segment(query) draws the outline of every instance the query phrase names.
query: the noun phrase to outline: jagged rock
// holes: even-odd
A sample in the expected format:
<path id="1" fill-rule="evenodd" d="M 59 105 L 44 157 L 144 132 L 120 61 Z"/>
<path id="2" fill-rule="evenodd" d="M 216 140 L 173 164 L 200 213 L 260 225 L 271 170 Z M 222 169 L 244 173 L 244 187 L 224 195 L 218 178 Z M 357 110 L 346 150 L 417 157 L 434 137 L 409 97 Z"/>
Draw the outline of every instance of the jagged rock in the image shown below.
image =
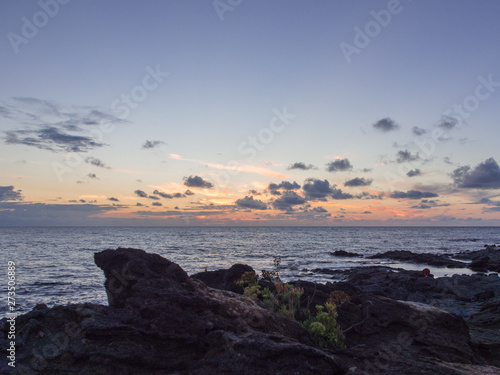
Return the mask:
<path id="1" fill-rule="evenodd" d="M 410 251 L 402 250 L 395 251 L 390 251 L 370 256 L 369 259 L 385 259 L 385 258 L 399 261 L 410 262 L 429 265 L 433 266 L 455 268 L 466 268 L 467 264 L 463 262 L 453 260 L 441 255 L 425 253 L 414 253 Z"/>
<path id="2" fill-rule="evenodd" d="M 349 295 L 350 300 L 338 306 L 338 322 L 345 332 L 348 349 L 337 351 L 321 350 L 312 346 L 308 332 L 298 323 L 268 308 L 257 300 L 227 290 L 250 266 L 237 265 L 228 270 L 220 270 L 205 276 L 206 282 L 221 289 L 210 288 L 198 277 L 189 277 L 178 265 L 159 256 L 135 249 L 116 249 L 95 254 L 96 264 L 103 269 L 106 279 L 105 284 L 110 306 L 83 304 L 52 307 L 39 305 L 30 312 L 17 318 L 17 357 L 19 374 L 173 374 L 404 374 L 413 375 L 428 373 L 449 375 L 495 373 L 497 368 L 477 365 L 494 363 L 498 347 L 480 329 L 492 329 L 498 322 L 498 304 L 484 304 L 492 294 L 498 297 L 496 288 L 481 296 L 483 308 L 470 318 L 475 328 L 469 346 L 469 329 L 461 317 L 422 303 L 398 301 L 382 295 L 390 292 L 389 284 L 400 284 L 401 292 L 411 286 L 425 297 L 433 294 L 440 285 L 439 279 L 425 278 L 419 273 L 397 273 L 381 268 L 344 274 L 353 281 L 322 284 L 298 281 L 292 283 L 304 289 L 303 302 L 310 305 L 323 304 L 333 291 L 340 290 Z M 475 298 L 470 289 L 458 289 L 454 297 Z M 8 374 L 5 358 L 0 358 L 0 374 Z M 475 279 L 476 287 L 481 284 L 482 278 L 457 280 L 457 286 Z M 5 341 L 8 325 L 0 320 L 0 330 Z M 377 294 L 367 293 L 366 289 L 376 290 L 374 283 L 381 283 Z"/>
<path id="3" fill-rule="evenodd" d="M 455 257 L 459 259 L 471 260 L 471 263 L 467 266 L 472 270 L 478 272 L 500 272 L 500 248 L 495 245 L 490 245 L 492 246 L 485 245 L 485 249 L 480 250 L 476 251 L 470 251 L 459 253 Z"/>
<path id="4" fill-rule="evenodd" d="M 178 265 L 159 256 L 135 249 L 106 250 L 95 255 L 96 264 L 104 271 L 106 278 L 105 284 L 110 306 L 86 304 L 82 305 L 56 306 L 50 309 L 36 309 L 18 318 L 17 326 L 19 335 L 18 358 L 20 370 L 27 374 L 68 374 L 78 370 L 78 374 L 206 374 L 210 373 L 227 374 L 263 374 L 268 368 L 275 373 L 315 374 L 320 373 L 339 374 L 344 373 L 338 358 L 331 354 L 312 347 L 308 333 L 300 324 L 267 308 L 257 300 L 230 292 L 207 287 L 203 282 L 189 277 Z"/>
<path id="5" fill-rule="evenodd" d="M 342 257 L 363 257 L 363 255 L 361 254 L 350 252 L 348 252 L 343 250 L 333 251 L 332 255 Z"/>
<path id="6" fill-rule="evenodd" d="M 240 280 L 244 273 L 254 271 L 253 268 L 247 265 L 240 264 L 236 264 L 227 269 L 222 269 L 214 271 L 208 271 L 195 274 L 190 277 L 203 281 L 206 285 L 216 289 L 232 291 L 241 294 L 243 293 L 243 288 L 235 283 Z"/>

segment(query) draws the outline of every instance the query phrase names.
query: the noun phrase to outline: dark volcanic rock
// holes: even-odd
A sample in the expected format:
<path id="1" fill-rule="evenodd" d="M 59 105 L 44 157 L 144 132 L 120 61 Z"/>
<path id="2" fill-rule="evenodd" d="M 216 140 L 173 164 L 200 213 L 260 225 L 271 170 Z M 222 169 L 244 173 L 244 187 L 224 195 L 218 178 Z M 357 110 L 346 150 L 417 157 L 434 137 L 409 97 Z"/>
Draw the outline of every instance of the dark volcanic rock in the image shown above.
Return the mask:
<path id="1" fill-rule="evenodd" d="M 227 291 L 250 267 L 243 265 L 190 277 L 176 264 L 157 255 L 134 249 L 116 249 L 95 253 L 95 260 L 106 276 L 105 284 L 110 306 L 82 304 L 48 308 L 43 304 L 16 319 L 16 351 L 19 374 L 157 374 L 365 374 L 404 374 L 413 375 L 431 373 L 449 375 L 495 373 L 498 369 L 476 365 L 495 362 L 498 347 L 491 335 L 498 324 L 498 304 L 490 303 L 477 310 L 470 320 L 475 328 L 472 335 L 461 317 L 424 304 L 393 300 L 383 294 L 404 294 L 405 288 L 414 288 L 406 295 L 432 296 L 440 286 L 440 279 L 425 278 L 418 272 L 397 274 L 381 267 L 346 274 L 350 281 L 322 285 L 299 280 L 292 284 L 304 289 L 303 304 L 310 306 L 324 304 L 332 291 L 344 291 L 351 299 L 338 306 L 338 322 L 344 330 L 348 349 L 337 351 L 321 350 L 312 346 L 308 332 L 297 322 L 271 310 L 257 300 Z M 455 302 L 459 298 L 494 301 L 498 296 L 496 289 L 485 289 L 479 298 L 474 295 L 471 288 L 460 289 L 465 280 L 456 283 Z M 5 344 L 8 326 L 5 320 L 0 322 L 1 343 Z M 0 361 L 0 374 L 9 374 L 3 355 Z M 484 285 L 478 279 L 467 279 L 469 284 Z M 205 283 L 216 286 L 222 290 L 209 287 Z"/>
<path id="2" fill-rule="evenodd" d="M 410 251 L 402 250 L 395 251 L 390 251 L 370 256 L 369 259 L 381 259 L 385 258 L 394 260 L 424 264 L 441 267 L 458 268 L 466 268 L 467 264 L 463 262 L 452 260 L 444 256 L 440 255 L 425 253 L 414 253 Z"/>
<path id="3" fill-rule="evenodd" d="M 218 289 L 232 291 L 241 294 L 243 293 L 243 287 L 236 285 L 236 282 L 239 281 L 245 272 L 250 272 L 254 271 L 253 268 L 247 265 L 240 264 L 236 264 L 228 269 L 222 269 L 214 271 L 208 271 L 195 274 L 190 277 L 203 281 L 207 286 Z"/>
<path id="4" fill-rule="evenodd" d="M 343 250 L 339 250 L 334 252 L 333 251 L 332 255 L 342 257 L 362 257 L 363 255 L 361 254 L 349 252 Z"/>
<path id="5" fill-rule="evenodd" d="M 90 304 L 63 306 L 35 310 L 18 318 L 17 325 L 19 337 L 17 351 L 19 367 L 27 374 L 67 374 L 75 371 L 79 374 L 237 374 L 263 374 L 269 369 L 272 373 L 325 374 L 344 374 L 338 358 L 311 346 L 308 332 L 298 323 L 261 305 L 257 300 L 230 292 L 213 289 L 198 280 L 190 278 L 178 265 L 159 256 L 135 249 L 105 250 L 95 255 L 96 264 L 103 269 L 106 277 L 105 285 L 111 307 Z"/>
<path id="6" fill-rule="evenodd" d="M 485 245 L 485 249 L 476 251 L 470 251 L 459 253 L 455 257 L 459 259 L 472 260 L 468 267 L 472 270 L 478 272 L 500 272 L 500 248 L 495 245 L 490 245 L 492 246 Z"/>

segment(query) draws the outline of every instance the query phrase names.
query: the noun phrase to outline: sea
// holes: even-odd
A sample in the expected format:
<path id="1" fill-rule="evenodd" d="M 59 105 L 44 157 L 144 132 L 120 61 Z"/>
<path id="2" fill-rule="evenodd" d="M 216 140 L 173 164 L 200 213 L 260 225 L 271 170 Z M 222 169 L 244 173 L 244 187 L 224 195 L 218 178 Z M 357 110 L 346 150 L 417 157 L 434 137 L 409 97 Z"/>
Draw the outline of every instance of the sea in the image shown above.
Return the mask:
<path id="1" fill-rule="evenodd" d="M 8 279 L 8 262 L 15 262 L 16 291 L 14 312 L 21 313 L 29 311 L 37 304 L 42 303 L 50 306 L 89 302 L 107 305 L 103 273 L 94 263 L 94 252 L 121 247 L 139 248 L 152 253 L 156 253 L 178 264 L 189 274 L 225 268 L 237 263 L 249 264 L 257 271 L 273 269 L 273 259 L 281 258 L 280 272 L 283 280 L 301 279 L 319 282 L 333 281 L 331 275 L 315 272 L 314 269 L 329 269 L 334 270 L 373 265 L 383 265 L 399 268 L 420 270 L 426 266 L 383 259 L 347 258 L 333 256 L 332 252 L 339 250 L 359 253 L 365 256 L 392 250 L 409 250 L 416 253 L 453 254 L 461 251 L 482 249 L 485 244 L 500 244 L 500 227 L 0 227 L 0 278 L 2 282 L 0 304 L 0 318 L 8 313 L 7 293 Z M 472 273 L 467 269 L 457 269 L 429 267 L 436 277 Z"/>

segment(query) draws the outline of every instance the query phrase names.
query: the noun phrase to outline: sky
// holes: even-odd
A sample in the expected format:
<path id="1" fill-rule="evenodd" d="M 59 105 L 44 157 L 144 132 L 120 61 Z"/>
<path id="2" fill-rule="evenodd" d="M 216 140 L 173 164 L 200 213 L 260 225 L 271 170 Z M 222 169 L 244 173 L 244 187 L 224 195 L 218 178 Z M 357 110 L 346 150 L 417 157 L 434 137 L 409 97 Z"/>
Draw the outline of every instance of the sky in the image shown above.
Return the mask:
<path id="1" fill-rule="evenodd" d="M 71 225 L 121 225 L 196 226 L 200 225 L 329 226 L 500 226 L 500 48 L 500 2 L 493 0 L 398 1 L 240 0 L 189 1 L 72 0 L 0 1 L 0 226 Z"/>

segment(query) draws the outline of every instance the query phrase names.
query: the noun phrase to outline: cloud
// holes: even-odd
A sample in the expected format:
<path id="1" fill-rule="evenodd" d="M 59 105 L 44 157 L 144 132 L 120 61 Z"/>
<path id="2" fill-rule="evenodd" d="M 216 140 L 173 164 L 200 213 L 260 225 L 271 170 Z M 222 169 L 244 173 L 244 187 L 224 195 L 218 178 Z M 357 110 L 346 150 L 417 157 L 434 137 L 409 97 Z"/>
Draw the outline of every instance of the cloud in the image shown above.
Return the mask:
<path id="1" fill-rule="evenodd" d="M 420 136 L 425 134 L 428 132 L 425 129 L 417 127 L 418 126 L 416 126 L 412 128 L 412 131 L 414 135 Z"/>
<path id="2" fill-rule="evenodd" d="M 383 132 L 387 132 L 395 130 L 397 130 L 400 128 L 398 124 L 393 120 L 392 119 L 387 117 L 382 119 L 378 121 L 372 125 L 375 129 Z"/>
<path id="3" fill-rule="evenodd" d="M 42 226 L 53 225 L 94 225 L 101 219 L 96 217 L 96 215 L 116 210 L 119 207 L 109 205 L 79 204 L 46 204 L 42 203 L 0 202 L 0 225 L 38 225 Z"/>
<path id="4" fill-rule="evenodd" d="M 149 194 L 148 199 L 155 200 L 159 200 L 160 198 L 154 195 L 150 195 Z"/>
<path id="5" fill-rule="evenodd" d="M 458 119 L 454 117 L 450 116 L 442 116 L 441 120 L 440 121 L 437 125 L 439 127 L 445 130 L 451 130 L 457 127 L 459 123 Z"/>
<path id="6" fill-rule="evenodd" d="M 318 169 L 318 168 L 311 164 L 307 165 L 305 163 L 301 162 L 297 162 L 291 165 L 286 169 L 291 170 L 297 169 L 302 170 L 307 170 Z"/>
<path id="7" fill-rule="evenodd" d="M 320 206 L 316 207 L 315 207 L 311 209 L 312 212 L 321 213 L 327 213 L 328 211 L 324 208 Z"/>
<path id="8" fill-rule="evenodd" d="M 158 195 L 166 199 L 172 199 L 173 197 L 173 195 L 167 193 L 161 192 L 157 190 L 154 190 L 153 193 L 154 195 Z"/>
<path id="9" fill-rule="evenodd" d="M 148 196 L 148 194 L 142 190 L 135 190 L 134 193 L 135 194 L 138 196 L 142 198 L 147 198 Z"/>
<path id="10" fill-rule="evenodd" d="M 294 181 L 293 183 L 286 181 L 282 181 L 280 184 L 272 183 L 269 184 L 268 187 L 269 190 L 277 190 L 281 189 L 290 190 L 295 190 L 300 189 L 300 185 L 296 182 Z"/>
<path id="11" fill-rule="evenodd" d="M 153 202 L 152 205 L 155 206 L 161 206 L 164 205 L 160 202 Z"/>
<path id="12" fill-rule="evenodd" d="M 438 197 L 439 195 L 435 193 L 429 192 L 425 192 L 414 190 L 410 190 L 406 192 L 399 191 L 395 191 L 389 195 L 391 198 L 400 199 L 418 199 L 429 198 Z"/>
<path id="13" fill-rule="evenodd" d="M 202 177 L 198 176 L 190 176 L 188 177 L 184 177 L 184 185 L 190 187 L 208 188 L 212 188 L 213 184 L 209 182 L 204 180 Z"/>
<path id="14" fill-rule="evenodd" d="M 165 144 L 165 142 L 157 140 L 151 140 L 153 141 L 147 140 L 146 141 L 142 146 L 141 148 L 144 149 L 150 149 L 155 148 L 161 145 Z"/>
<path id="15" fill-rule="evenodd" d="M 406 175 L 409 177 L 413 177 L 421 175 L 422 173 L 420 169 L 416 168 L 416 169 L 408 171 Z"/>
<path id="16" fill-rule="evenodd" d="M 28 130 L 15 130 L 5 131 L 5 144 L 32 146 L 41 149 L 56 152 L 60 151 L 73 152 L 87 152 L 91 150 L 105 146 L 105 143 L 95 142 L 92 138 L 87 136 L 70 134 L 69 132 L 53 127 L 44 127 L 40 129 Z"/>
<path id="17" fill-rule="evenodd" d="M 142 203 L 138 202 L 137 201 L 136 206 L 144 206 Z"/>
<path id="18" fill-rule="evenodd" d="M 107 166 L 106 167 L 105 163 L 100 160 L 100 159 L 92 157 L 88 157 L 85 159 L 85 163 L 87 163 L 97 167 L 109 169 L 111 168 Z"/>
<path id="19" fill-rule="evenodd" d="M 305 182 L 302 188 L 304 192 L 306 199 L 314 201 L 317 200 L 324 200 L 334 192 L 328 180 L 324 180 L 309 178 Z"/>
<path id="20" fill-rule="evenodd" d="M 333 192 L 331 195 L 331 197 L 335 200 L 353 199 L 354 197 L 353 195 L 348 193 L 344 193 L 341 189 L 337 189 L 334 185 L 332 188 Z"/>
<path id="21" fill-rule="evenodd" d="M 307 200 L 315 201 L 319 200 L 324 201 L 329 197 L 337 200 L 342 199 L 351 199 L 355 197 L 348 193 L 344 193 L 341 189 L 337 189 L 335 185 L 330 186 L 329 180 L 321 180 L 312 178 L 308 178 L 304 183 L 303 188 L 304 193 Z"/>
<path id="22" fill-rule="evenodd" d="M 420 204 L 413 206 L 411 206 L 411 208 L 416 209 L 429 209 L 433 207 L 448 206 L 450 206 L 450 204 L 446 203 L 440 204 L 439 201 L 435 200 L 431 200 L 423 199 Z"/>
<path id="23" fill-rule="evenodd" d="M 21 194 L 21 190 L 14 190 L 14 186 L 10 185 L 12 186 L 0 186 L 0 202 L 3 201 L 19 201 L 23 199 L 22 195 Z"/>
<path id="24" fill-rule="evenodd" d="M 184 195 L 189 196 L 191 196 L 195 194 L 190 190 L 189 189 L 185 191 L 184 194 Z"/>
<path id="25" fill-rule="evenodd" d="M 337 159 L 337 160 L 329 162 L 326 166 L 326 170 L 329 172 L 333 172 L 351 170 L 353 169 L 353 167 L 350 163 L 348 159 Z"/>
<path id="26" fill-rule="evenodd" d="M 493 158 L 489 158 L 472 169 L 470 166 L 466 166 L 460 167 L 454 170 L 451 175 L 455 185 L 460 188 L 494 189 L 500 189 L 500 168 L 497 163 Z"/>
<path id="27" fill-rule="evenodd" d="M 260 200 L 255 199 L 251 196 L 245 196 L 244 198 L 236 200 L 236 205 L 243 208 L 249 209 L 266 210 L 268 205 L 264 202 Z"/>
<path id="28" fill-rule="evenodd" d="M 420 158 L 419 154 L 413 155 L 408 150 L 402 151 L 404 150 L 400 150 L 396 155 L 397 159 L 396 158 L 397 163 L 411 162 L 414 161 L 419 160 Z"/>
<path id="29" fill-rule="evenodd" d="M 115 197 L 110 197 L 108 198 L 107 199 L 107 200 L 117 202 L 119 202 L 119 199 Z"/>
<path id="30" fill-rule="evenodd" d="M 361 214 L 372 214 L 372 212 L 370 211 L 365 211 Z"/>
<path id="31" fill-rule="evenodd" d="M 78 106 L 64 107 L 50 101 L 27 97 L 13 98 L 13 103 L 4 103 L 0 108 L 0 116 L 14 121 L 25 126 L 24 128 L 4 131 L 6 144 L 30 146 L 55 152 L 87 152 L 107 145 L 96 139 L 94 130 L 89 128 L 99 127 L 99 133 L 104 128 L 108 129 L 112 126 L 128 122 L 99 109 L 86 106 Z"/>
<path id="32" fill-rule="evenodd" d="M 357 178 L 354 178 L 345 182 L 344 185 L 345 186 L 349 186 L 353 187 L 358 186 L 368 186 L 372 184 L 373 180 L 371 179 L 365 179 L 364 177 L 358 178 L 360 177 L 355 177 Z"/>
<path id="33" fill-rule="evenodd" d="M 87 176 L 91 179 L 98 179 L 98 178 L 95 173 L 89 173 Z"/>
<path id="34" fill-rule="evenodd" d="M 273 201 L 272 204 L 274 208 L 283 211 L 293 211 L 293 206 L 305 204 L 306 200 L 293 191 L 285 191 L 280 198 Z"/>

